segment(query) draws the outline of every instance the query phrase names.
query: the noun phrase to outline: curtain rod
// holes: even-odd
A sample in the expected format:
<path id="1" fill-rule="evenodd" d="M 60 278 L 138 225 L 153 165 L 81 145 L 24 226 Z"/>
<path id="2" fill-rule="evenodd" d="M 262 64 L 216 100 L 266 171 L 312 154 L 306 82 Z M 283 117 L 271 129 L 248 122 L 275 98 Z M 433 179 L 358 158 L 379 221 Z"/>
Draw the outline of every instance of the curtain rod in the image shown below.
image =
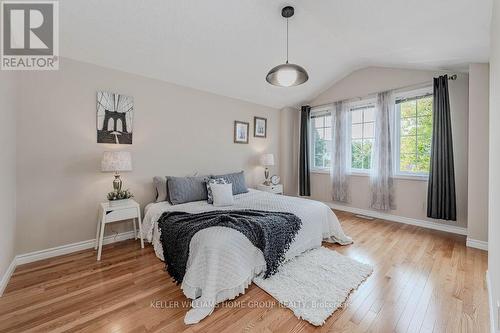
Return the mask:
<path id="1" fill-rule="evenodd" d="M 396 91 L 404 90 L 410 88 L 417 88 L 426 86 L 430 84 L 432 84 L 427 81 L 421 83 L 409 85 L 393 89 L 391 90 Z M 377 94 L 381 92 L 375 92 L 362 96 L 354 97 L 346 99 L 345 100 L 349 101 L 366 99 L 366 98 Z M 334 101 L 327 103 L 324 104 L 311 106 L 311 108 L 320 108 L 329 106 L 341 100 L 336 100 L 338 101 Z M 453 74 L 448 77 L 448 80 L 453 80 L 451 81 L 457 80 L 457 74 Z"/>

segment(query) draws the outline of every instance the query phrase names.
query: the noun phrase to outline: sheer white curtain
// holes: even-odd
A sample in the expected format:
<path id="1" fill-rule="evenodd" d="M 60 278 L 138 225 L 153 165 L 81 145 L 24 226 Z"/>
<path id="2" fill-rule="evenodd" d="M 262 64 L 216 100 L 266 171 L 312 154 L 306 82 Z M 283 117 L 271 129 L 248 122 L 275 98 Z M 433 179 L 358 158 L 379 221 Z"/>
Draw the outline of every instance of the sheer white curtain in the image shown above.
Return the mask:
<path id="1" fill-rule="evenodd" d="M 388 91 L 378 94 L 375 112 L 375 138 L 372 153 L 371 191 L 371 208 L 382 210 L 388 210 L 395 209 L 393 181 L 394 168 L 393 164 L 394 134 L 394 102 L 392 92 Z"/>
<path id="2" fill-rule="evenodd" d="M 332 128 L 331 167 L 332 197 L 333 201 L 348 202 L 349 200 L 349 182 L 347 170 L 347 153 L 348 113 L 348 103 L 341 101 L 335 103 L 334 108 L 332 111 Z"/>

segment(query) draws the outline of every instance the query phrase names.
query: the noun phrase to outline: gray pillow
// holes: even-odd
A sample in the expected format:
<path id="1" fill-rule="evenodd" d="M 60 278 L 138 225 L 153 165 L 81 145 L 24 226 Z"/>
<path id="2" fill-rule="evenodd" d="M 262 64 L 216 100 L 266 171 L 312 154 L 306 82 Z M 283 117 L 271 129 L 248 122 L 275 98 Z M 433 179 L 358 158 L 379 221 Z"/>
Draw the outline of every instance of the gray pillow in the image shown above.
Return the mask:
<path id="1" fill-rule="evenodd" d="M 171 204 L 175 205 L 189 202 L 207 200 L 208 195 L 207 194 L 206 182 L 210 179 L 206 176 L 194 177 L 172 177 L 168 176 L 167 181 L 168 197 Z"/>
<path id="2" fill-rule="evenodd" d="M 235 195 L 248 192 L 248 188 L 247 188 L 244 174 L 244 170 L 240 172 L 221 175 L 213 176 L 209 177 L 213 179 L 221 178 L 225 179 L 227 183 L 232 183 L 233 195 Z"/>
<path id="3" fill-rule="evenodd" d="M 163 176 L 156 176 L 153 178 L 153 182 L 156 192 L 156 202 L 158 202 L 167 201 L 168 197 L 167 188 L 167 177 Z"/>

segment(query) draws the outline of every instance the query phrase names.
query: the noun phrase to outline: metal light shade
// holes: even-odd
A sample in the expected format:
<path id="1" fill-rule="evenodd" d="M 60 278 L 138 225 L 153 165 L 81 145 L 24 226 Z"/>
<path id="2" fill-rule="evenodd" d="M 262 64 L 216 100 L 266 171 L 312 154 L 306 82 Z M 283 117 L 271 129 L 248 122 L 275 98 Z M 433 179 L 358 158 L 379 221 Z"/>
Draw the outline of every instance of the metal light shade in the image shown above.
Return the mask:
<path id="1" fill-rule="evenodd" d="M 285 87 L 289 87 L 299 85 L 304 83 L 308 80 L 309 76 L 304 68 L 298 65 L 289 63 L 288 50 L 288 44 L 289 40 L 288 31 L 288 19 L 294 15 L 294 8 L 291 6 L 287 6 L 282 9 L 281 13 L 282 17 L 286 19 L 286 60 L 285 64 L 278 65 L 270 70 L 266 77 L 266 81 L 271 84 L 276 86 Z"/>
<path id="2" fill-rule="evenodd" d="M 308 80 L 309 76 L 304 68 L 298 65 L 294 64 L 285 63 L 277 66 L 271 69 L 266 77 L 266 81 L 271 84 L 277 86 L 285 87 L 289 87 L 299 85 L 304 83 Z"/>

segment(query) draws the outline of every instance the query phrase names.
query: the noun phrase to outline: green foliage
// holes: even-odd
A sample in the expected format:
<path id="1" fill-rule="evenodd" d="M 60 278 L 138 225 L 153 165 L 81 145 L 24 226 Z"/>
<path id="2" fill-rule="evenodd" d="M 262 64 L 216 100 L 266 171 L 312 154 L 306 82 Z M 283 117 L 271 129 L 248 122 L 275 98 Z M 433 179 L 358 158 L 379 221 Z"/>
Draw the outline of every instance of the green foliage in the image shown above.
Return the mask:
<path id="1" fill-rule="evenodd" d="M 401 111 L 400 136 L 400 171 L 419 173 L 428 173 L 430 164 L 430 154 L 432 138 L 432 115 L 433 101 L 432 97 L 428 97 L 406 102 L 400 104 Z"/>
<path id="2" fill-rule="evenodd" d="M 108 193 L 107 195 L 107 199 L 110 201 L 126 199 L 132 198 L 133 196 L 133 194 L 127 189 L 128 190 L 113 191 Z"/>
<path id="3" fill-rule="evenodd" d="M 314 145 L 313 144 L 314 150 L 314 167 L 321 168 L 326 168 L 330 167 L 331 158 L 329 146 L 329 142 L 321 138 L 318 127 L 314 129 L 313 137 Z"/>
<path id="4" fill-rule="evenodd" d="M 371 158 L 373 142 L 373 139 L 362 139 L 364 140 L 358 139 L 360 140 L 352 140 L 351 145 L 351 167 L 354 169 L 371 169 Z"/>

